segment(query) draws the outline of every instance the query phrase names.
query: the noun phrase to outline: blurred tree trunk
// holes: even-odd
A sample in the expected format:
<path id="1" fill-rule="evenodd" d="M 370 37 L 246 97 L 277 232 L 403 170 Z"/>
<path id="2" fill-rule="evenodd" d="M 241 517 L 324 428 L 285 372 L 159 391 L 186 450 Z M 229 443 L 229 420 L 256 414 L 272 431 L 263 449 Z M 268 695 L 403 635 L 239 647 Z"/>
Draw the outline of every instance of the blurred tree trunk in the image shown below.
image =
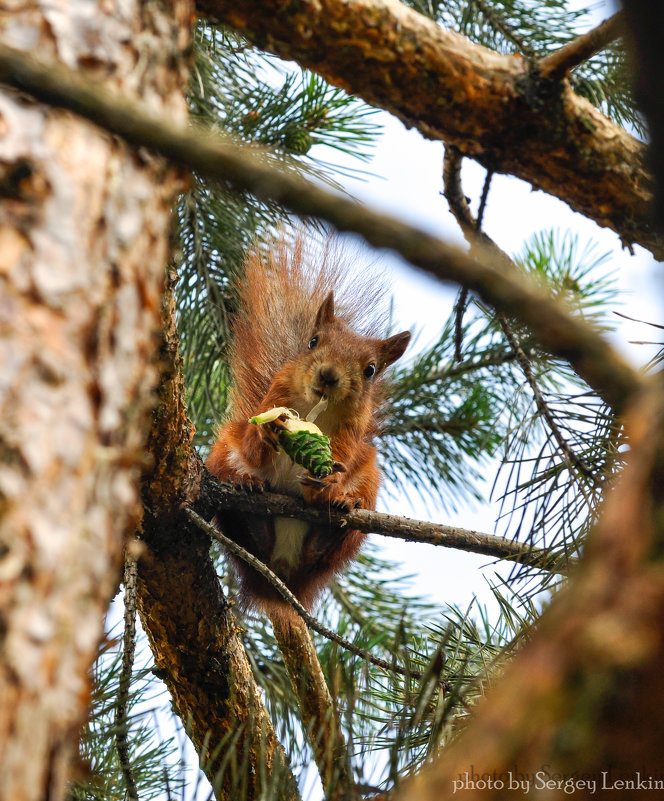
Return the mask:
<path id="1" fill-rule="evenodd" d="M 0 313 L 2 376 L 0 383 L 0 734 L 0 800 L 62 799 L 89 693 L 88 672 L 103 632 L 103 614 L 119 580 L 123 535 L 134 528 L 141 512 L 137 487 L 157 370 L 149 364 L 155 345 L 173 199 L 179 182 L 173 171 L 152 157 L 139 155 L 79 118 L 33 103 L 17 93 L 3 90 L 0 94 Z M 7 44 L 80 69 L 150 106 L 184 119 L 186 74 L 182 53 L 188 44 L 190 8 L 187 0 L 164 6 L 138 2 L 93 4 L 87 0 L 73 0 L 64 6 L 39 1 L 3 5 L 0 34 Z"/>

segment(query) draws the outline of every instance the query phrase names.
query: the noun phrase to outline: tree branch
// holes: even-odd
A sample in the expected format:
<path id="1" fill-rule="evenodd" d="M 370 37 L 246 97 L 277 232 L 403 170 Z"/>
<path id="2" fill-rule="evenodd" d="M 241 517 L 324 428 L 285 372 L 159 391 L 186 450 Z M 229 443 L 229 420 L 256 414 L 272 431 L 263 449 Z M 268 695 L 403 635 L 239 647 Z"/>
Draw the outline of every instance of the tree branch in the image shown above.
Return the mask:
<path id="1" fill-rule="evenodd" d="M 210 133 L 191 133 L 173 125 L 172 121 L 148 115 L 135 105 L 124 101 L 94 85 L 84 82 L 72 71 L 53 65 L 45 66 L 21 53 L 0 46 L 0 81 L 29 92 L 36 98 L 74 111 L 137 146 L 145 146 L 181 165 L 265 199 L 281 203 L 296 213 L 324 217 L 339 230 L 359 233 L 373 246 L 395 249 L 409 262 L 442 280 L 456 282 L 476 292 L 483 300 L 526 324 L 551 353 L 568 361 L 582 378 L 618 413 L 642 385 L 643 379 L 591 326 L 568 312 L 562 303 L 554 301 L 521 272 L 495 264 L 491 254 L 478 249 L 476 259 L 423 231 L 296 177 L 269 167 L 256 154 L 256 149 L 240 148 Z M 346 0 L 349 5 L 359 0 Z"/>
<path id="2" fill-rule="evenodd" d="M 618 12 L 611 17 L 601 23 L 597 27 L 575 39 L 559 49 L 542 58 L 534 65 L 534 69 L 540 77 L 558 81 L 572 69 L 579 65 L 604 48 L 611 42 L 623 35 L 625 27 L 624 13 Z"/>
<path id="3" fill-rule="evenodd" d="M 573 92 L 567 82 L 540 81 L 528 58 L 495 53 L 447 30 L 395 0 L 307 0 L 295 3 L 290 0 L 197 0 L 200 12 L 236 29 L 259 47 L 316 71 L 330 82 L 399 117 L 409 127 L 416 127 L 426 136 L 455 145 L 464 153 L 497 172 L 514 175 L 555 196 L 602 226 L 612 227 L 626 244 L 638 243 L 664 259 L 664 240 L 651 226 L 652 178 L 645 167 L 646 147 Z"/>
<path id="4" fill-rule="evenodd" d="M 138 564 L 138 609 L 153 653 L 157 671 L 169 690 L 173 705 L 197 751 L 199 763 L 213 787 L 217 801 L 233 801 L 246 791 L 253 799 L 275 792 L 283 801 L 299 801 L 299 794 L 286 754 L 278 740 L 254 678 L 229 604 L 222 592 L 210 552 L 210 540 L 177 512 L 180 505 L 198 496 L 203 465 L 191 446 L 193 431 L 185 411 L 184 388 L 175 322 L 175 301 L 170 280 L 164 294 L 162 344 L 155 358 L 162 368 L 158 405 L 147 445 L 154 466 L 143 478 L 144 515 L 140 535 L 146 549 Z"/>
<path id="5" fill-rule="evenodd" d="M 332 509 L 323 509 L 304 505 L 302 501 L 294 497 L 268 492 L 257 494 L 249 494 L 222 483 L 205 471 L 201 479 L 199 500 L 192 504 L 193 508 L 204 517 L 211 517 L 217 509 L 233 509 L 239 511 L 293 517 L 311 522 L 322 523 L 344 529 L 353 529 L 400 539 L 410 542 L 418 542 L 453 548 L 483 555 L 515 562 L 558 573 L 566 573 L 576 560 L 567 560 L 562 554 L 555 554 L 500 537 L 470 530 L 360 509 L 344 512 Z"/>
<path id="6" fill-rule="evenodd" d="M 276 640 L 287 668 L 300 710 L 302 723 L 310 741 L 327 801 L 349 801 L 357 795 L 353 791 L 353 776 L 348 751 L 339 720 L 338 712 L 325 679 L 314 644 L 304 619 L 298 615 L 287 615 L 276 612 L 270 615 Z"/>
<path id="7" fill-rule="evenodd" d="M 222 544 L 226 549 L 243 560 L 261 574 L 310 628 L 341 647 L 384 670 L 417 680 L 423 678 L 425 674 L 417 671 L 405 669 L 391 661 L 384 660 L 357 646 L 322 624 L 306 610 L 287 586 L 269 567 L 252 554 L 224 534 L 214 525 L 208 522 L 190 507 L 185 507 L 184 512 L 191 522 L 211 538 Z M 305 713 L 305 717 L 318 718 L 319 714 L 309 715 Z M 296 686 L 296 694 L 300 697 L 300 691 Z M 283 631 L 283 625 L 278 627 Z"/>

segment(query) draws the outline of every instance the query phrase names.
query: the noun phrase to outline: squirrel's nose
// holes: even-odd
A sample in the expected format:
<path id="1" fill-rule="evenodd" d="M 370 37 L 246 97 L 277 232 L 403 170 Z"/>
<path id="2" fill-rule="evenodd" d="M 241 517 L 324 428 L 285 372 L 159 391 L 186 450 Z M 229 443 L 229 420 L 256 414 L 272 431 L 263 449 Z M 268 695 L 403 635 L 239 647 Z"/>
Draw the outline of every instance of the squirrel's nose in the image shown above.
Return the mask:
<path id="1" fill-rule="evenodd" d="M 321 385 L 328 387 L 334 386 L 340 380 L 340 372 L 338 368 L 330 364 L 325 364 L 320 366 L 318 372 L 318 377 Z"/>

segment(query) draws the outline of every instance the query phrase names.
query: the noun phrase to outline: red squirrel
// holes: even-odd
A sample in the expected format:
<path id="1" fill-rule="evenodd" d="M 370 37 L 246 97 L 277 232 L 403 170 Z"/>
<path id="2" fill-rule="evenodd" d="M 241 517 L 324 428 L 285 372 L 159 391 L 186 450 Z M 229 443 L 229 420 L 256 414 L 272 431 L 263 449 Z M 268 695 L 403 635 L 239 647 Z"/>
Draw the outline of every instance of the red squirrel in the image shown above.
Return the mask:
<path id="1" fill-rule="evenodd" d="M 306 503 L 326 507 L 375 509 L 380 479 L 373 438 L 378 429 L 382 379 L 386 368 L 402 356 L 411 336 L 407 331 L 385 339 L 374 336 L 381 323 L 374 313 L 381 290 L 371 276 L 362 280 L 345 274 L 332 244 L 319 256 L 320 264 L 312 268 L 301 236 L 290 246 L 282 242 L 268 258 L 255 252 L 247 258 L 245 279 L 239 291 L 239 306 L 232 329 L 233 339 L 229 360 L 232 377 L 229 417 L 221 429 L 206 464 L 209 471 L 222 481 L 254 491 L 271 490 L 303 497 Z M 311 608 L 320 591 L 358 552 L 367 534 L 292 519 L 223 511 L 217 515 L 225 533 L 269 566 L 287 585 L 305 607 Z M 294 410 L 304 419 L 325 396 L 327 405 L 315 422 L 330 439 L 335 471 L 320 480 L 292 461 L 276 444 L 276 430 L 270 425 L 250 425 L 249 418 L 280 405 Z M 285 602 L 261 575 L 237 558 L 233 560 L 240 582 L 240 599 L 245 607 L 258 606 L 274 613 L 284 612 Z"/>

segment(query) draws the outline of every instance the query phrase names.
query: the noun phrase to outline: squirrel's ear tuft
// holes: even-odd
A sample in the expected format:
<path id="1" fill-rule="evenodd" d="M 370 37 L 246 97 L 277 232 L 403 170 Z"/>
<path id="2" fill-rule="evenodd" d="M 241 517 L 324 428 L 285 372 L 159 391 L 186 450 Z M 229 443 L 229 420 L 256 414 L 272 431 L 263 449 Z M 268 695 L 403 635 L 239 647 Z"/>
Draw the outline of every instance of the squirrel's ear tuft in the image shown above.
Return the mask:
<path id="1" fill-rule="evenodd" d="M 318 328 L 325 324 L 334 321 L 334 304 L 333 291 L 330 291 L 321 305 L 316 316 L 315 327 Z"/>
<path id="2" fill-rule="evenodd" d="M 383 341 L 381 347 L 381 357 L 382 369 L 390 365 L 402 356 L 411 338 L 411 334 L 408 330 L 395 335 Z"/>

